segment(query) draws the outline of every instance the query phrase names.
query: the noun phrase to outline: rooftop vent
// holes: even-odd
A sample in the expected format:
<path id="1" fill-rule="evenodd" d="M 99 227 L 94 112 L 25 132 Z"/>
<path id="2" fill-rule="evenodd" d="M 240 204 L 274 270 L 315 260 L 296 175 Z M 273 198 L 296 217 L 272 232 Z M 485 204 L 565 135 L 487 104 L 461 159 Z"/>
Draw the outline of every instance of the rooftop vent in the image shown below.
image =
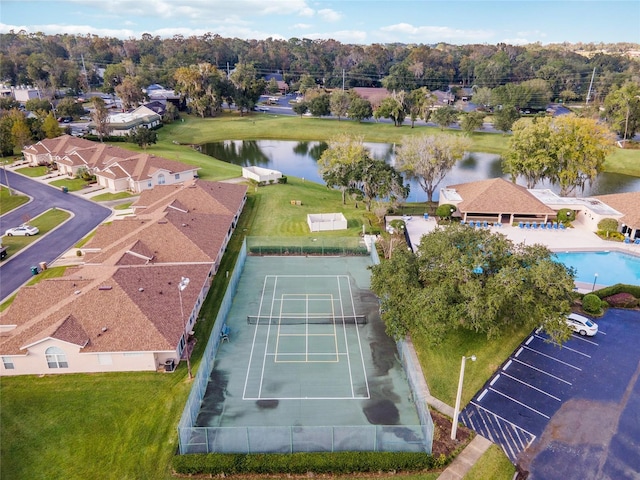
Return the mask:
<path id="1" fill-rule="evenodd" d="M 99 290 L 111 290 L 112 288 L 112 286 L 108 285 L 104 285 L 99 287 Z"/>
<path id="2" fill-rule="evenodd" d="M 101 329 L 101 330 L 103 333 L 107 331 L 109 329 L 105 326 L 104 325 Z"/>
<path id="3" fill-rule="evenodd" d="M 142 288 L 141 286 L 138 290 L 139 292 L 143 292 L 144 290 L 143 286 Z"/>

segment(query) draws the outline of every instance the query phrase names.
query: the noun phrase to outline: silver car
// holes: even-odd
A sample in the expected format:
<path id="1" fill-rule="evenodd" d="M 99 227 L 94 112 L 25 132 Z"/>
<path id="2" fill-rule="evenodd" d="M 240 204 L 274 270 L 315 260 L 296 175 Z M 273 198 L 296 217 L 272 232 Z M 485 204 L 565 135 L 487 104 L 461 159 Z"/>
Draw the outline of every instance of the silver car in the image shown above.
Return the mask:
<path id="1" fill-rule="evenodd" d="M 583 336 L 594 336 L 598 331 L 598 325 L 594 322 L 586 317 L 575 313 L 571 313 L 566 317 L 566 322 L 573 331 L 578 333 Z"/>

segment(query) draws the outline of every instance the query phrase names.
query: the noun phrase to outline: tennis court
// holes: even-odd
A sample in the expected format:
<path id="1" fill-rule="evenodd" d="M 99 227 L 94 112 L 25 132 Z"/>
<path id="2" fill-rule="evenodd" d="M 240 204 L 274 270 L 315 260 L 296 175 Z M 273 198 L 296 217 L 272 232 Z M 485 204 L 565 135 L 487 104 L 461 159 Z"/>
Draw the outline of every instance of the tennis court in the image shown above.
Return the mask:
<path id="1" fill-rule="evenodd" d="M 247 256 L 226 323 L 226 339 L 220 343 L 194 427 L 206 427 L 210 451 L 312 451 L 334 449 L 376 449 L 424 451 L 424 433 L 403 368 L 398 359 L 395 342 L 386 335 L 380 318 L 378 299 L 369 289 L 371 258 L 366 256 L 324 257 L 275 257 Z M 405 443 L 401 448 L 382 448 L 376 443 Z"/>

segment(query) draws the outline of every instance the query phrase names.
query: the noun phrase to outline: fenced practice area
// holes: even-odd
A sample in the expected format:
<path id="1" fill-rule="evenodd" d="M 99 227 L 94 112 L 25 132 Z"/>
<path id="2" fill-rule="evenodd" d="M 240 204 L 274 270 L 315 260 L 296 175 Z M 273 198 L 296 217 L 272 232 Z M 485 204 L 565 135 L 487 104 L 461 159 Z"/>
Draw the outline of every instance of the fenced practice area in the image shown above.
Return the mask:
<path id="1" fill-rule="evenodd" d="M 178 429 L 181 453 L 284 453 L 309 451 L 431 451 L 433 425 L 422 395 L 415 396 L 409 385 L 394 341 L 385 335 L 377 298 L 369 289 L 371 257 L 359 255 L 341 256 L 247 256 L 243 249 L 230 283 L 236 286 L 225 312 L 221 310 L 207 348 L 206 359 L 201 366 Z"/>

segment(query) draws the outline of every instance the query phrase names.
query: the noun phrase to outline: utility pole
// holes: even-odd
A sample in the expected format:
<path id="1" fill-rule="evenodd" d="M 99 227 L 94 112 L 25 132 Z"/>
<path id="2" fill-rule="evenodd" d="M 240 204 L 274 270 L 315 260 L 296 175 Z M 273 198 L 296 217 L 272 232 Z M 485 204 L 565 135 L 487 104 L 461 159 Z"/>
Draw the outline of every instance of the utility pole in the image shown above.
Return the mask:
<path id="1" fill-rule="evenodd" d="M 344 93 L 345 87 L 345 69 L 342 69 L 342 90 Z"/>
<path id="2" fill-rule="evenodd" d="M 594 79 L 596 70 L 596 67 L 594 67 L 590 84 L 586 99 L 586 104 L 588 104 L 590 99 Z"/>

